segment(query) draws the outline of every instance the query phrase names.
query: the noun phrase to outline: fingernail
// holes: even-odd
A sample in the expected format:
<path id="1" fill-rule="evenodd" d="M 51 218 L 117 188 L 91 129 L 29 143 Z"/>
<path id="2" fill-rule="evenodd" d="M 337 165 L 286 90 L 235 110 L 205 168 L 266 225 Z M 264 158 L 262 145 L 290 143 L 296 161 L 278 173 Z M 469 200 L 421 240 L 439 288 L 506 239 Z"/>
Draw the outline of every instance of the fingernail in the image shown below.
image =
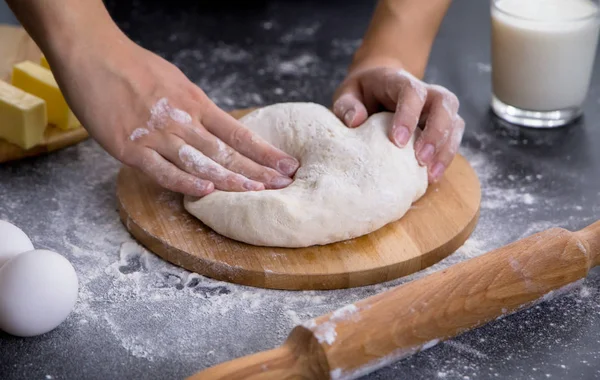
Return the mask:
<path id="1" fill-rule="evenodd" d="M 394 136 L 395 144 L 400 147 L 405 147 L 408 142 L 410 138 L 410 133 L 409 129 L 403 126 L 401 126 L 396 128 L 394 132 Z"/>
<path id="2" fill-rule="evenodd" d="M 272 189 L 279 189 L 287 187 L 287 186 L 293 182 L 293 180 L 292 179 L 287 177 L 280 176 L 272 179 L 269 183 Z"/>
<path id="3" fill-rule="evenodd" d="M 437 182 L 442 176 L 445 169 L 445 166 L 441 163 L 436 163 L 433 167 L 430 172 L 432 179 L 433 177 L 434 182 Z"/>
<path id="4" fill-rule="evenodd" d="M 352 110 L 348 110 L 344 115 L 344 121 L 347 126 L 351 126 L 354 120 L 355 115 L 356 113 L 354 109 L 350 109 Z"/>
<path id="5" fill-rule="evenodd" d="M 265 189 L 263 184 L 256 182 L 251 181 L 247 181 L 242 185 L 244 189 L 251 191 L 258 191 L 263 190 Z"/>
<path id="6" fill-rule="evenodd" d="M 284 158 L 277 163 L 277 168 L 280 172 L 289 176 L 291 176 L 295 173 L 299 166 L 299 162 L 296 159 L 292 158 Z"/>
<path id="7" fill-rule="evenodd" d="M 424 166 L 428 165 L 434 156 L 435 150 L 434 146 L 431 144 L 425 144 L 419 151 L 417 155 L 419 159 L 421 165 Z"/>

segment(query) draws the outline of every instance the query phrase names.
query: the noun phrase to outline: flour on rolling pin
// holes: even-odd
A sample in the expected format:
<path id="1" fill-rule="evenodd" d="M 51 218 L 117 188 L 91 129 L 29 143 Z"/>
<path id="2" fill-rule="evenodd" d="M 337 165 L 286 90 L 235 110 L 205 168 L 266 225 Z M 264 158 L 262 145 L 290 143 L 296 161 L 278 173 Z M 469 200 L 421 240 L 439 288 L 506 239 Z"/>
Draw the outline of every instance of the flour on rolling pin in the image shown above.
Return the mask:
<path id="1" fill-rule="evenodd" d="M 318 325 L 314 319 L 307 321 L 302 324 L 305 327 L 314 331 L 314 335 L 320 343 L 325 342 L 330 345 L 334 343 L 337 336 L 336 329 L 336 322 L 343 320 L 349 320 L 358 321 L 360 318 L 359 309 L 352 303 L 334 311 L 328 321 Z"/>
<path id="2" fill-rule="evenodd" d="M 442 338 L 430 340 L 421 345 L 409 348 L 404 348 L 398 349 L 386 356 L 372 361 L 362 367 L 345 372 L 342 368 L 336 368 L 330 371 L 330 376 L 332 380 L 349 380 L 359 378 L 417 353 L 432 348 L 442 341 Z M 361 316 L 357 313 L 358 309 L 353 303 L 341 308 L 332 313 L 332 317 L 329 321 L 317 326 L 315 320 L 309 320 L 302 325 L 314 331 L 315 336 L 320 343 L 326 342 L 330 345 L 334 343 L 337 335 L 335 331 L 335 323 L 331 322 L 336 318 L 335 315 L 348 317 L 354 315 L 354 320 L 358 320 Z M 503 315 L 498 318 L 498 320 L 517 312 L 557 298 L 572 292 L 574 290 L 582 287 L 585 279 L 582 279 L 547 293 L 535 301 L 522 305 L 516 309 L 511 311 L 503 309 Z"/>
<path id="3" fill-rule="evenodd" d="M 385 356 L 374 360 L 360 367 L 346 371 L 342 368 L 335 368 L 330 371 L 330 376 L 332 380 L 346 380 L 355 379 L 363 376 L 417 353 L 433 347 L 447 337 L 438 337 L 440 338 L 430 340 L 420 345 L 406 348 L 400 348 Z M 337 338 L 336 323 L 342 321 L 352 321 L 356 322 L 360 321 L 360 309 L 354 304 L 350 304 L 334 311 L 327 320 L 323 321 L 318 324 L 315 319 L 308 320 L 301 325 L 306 328 L 312 330 L 315 337 L 319 343 L 325 343 L 330 346 L 334 344 Z M 534 301 L 522 305 L 512 310 L 502 309 L 502 315 L 496 319 L 498 320 L 516 312 L 533 307 L 543 302 L 550 301 L 556 298 L 569 293 L 578 288 L 582 287 L 584 280 L 582 279 L 557 289 L 550 291 Z M 587 249 L 580 243 L 576 246 L 585 255 L 587 255 Z M 510 264 L 516 272 L 520 270 L 520 266 L 515 267 L 512 260 Z"/>
<path id="4" fill-rule="evenodd" d="M 538 299 L 532 302 L 522 305 L 515 310 L 511 311 L 504 309 L 502 310 L 503 314 L 496 319 L 501 319 L 516 312 L 530 308 L 544 302 L 551 301 L 557 298 L 570 293 L 576 289 L 582 289 L 585 279 L 581 279 L 574 282 L 566 285 L 558 289 L 548 292 Z"/>

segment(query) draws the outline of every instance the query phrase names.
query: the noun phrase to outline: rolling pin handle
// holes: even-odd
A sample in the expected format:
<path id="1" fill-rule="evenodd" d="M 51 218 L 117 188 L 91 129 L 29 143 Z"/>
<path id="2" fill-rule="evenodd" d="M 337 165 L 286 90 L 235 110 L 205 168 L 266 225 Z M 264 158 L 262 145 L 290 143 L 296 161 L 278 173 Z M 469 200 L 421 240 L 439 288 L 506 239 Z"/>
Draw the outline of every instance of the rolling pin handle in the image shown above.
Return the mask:
<path id="1" fill-rule="evenodd" d="M 294 356 L 287 346 L 281 346 L 272 350 L 260 352 L 252 355 L 232 360 L 204 370 L 186 379 L 189 380 L 246 380 L 250 379 L 255 380 L 278 380 L 282 378 L 282 373 L 285 373 L 288 367 L 293 366 L 294 360 Z"/>
<path id="2" fill-rule="evenodd" d="M 204 370 L 188 378 L 187 380 L 251 380 L 324 379 L 329 377 L 329 369 L 326 356 L 310 330 L 298 325 L 290 334 L 286 342 L 280 347 L 248 356 L 232 360 Z"/>
<path id="3" fill-rule="evenodd" d="M 586 242 L 590 246 L 588 248 L 591 260 L 591 266 L 594 267 L 600 265 L 600 220 L 594 223 L 576 233 L 578 237 Z"/>

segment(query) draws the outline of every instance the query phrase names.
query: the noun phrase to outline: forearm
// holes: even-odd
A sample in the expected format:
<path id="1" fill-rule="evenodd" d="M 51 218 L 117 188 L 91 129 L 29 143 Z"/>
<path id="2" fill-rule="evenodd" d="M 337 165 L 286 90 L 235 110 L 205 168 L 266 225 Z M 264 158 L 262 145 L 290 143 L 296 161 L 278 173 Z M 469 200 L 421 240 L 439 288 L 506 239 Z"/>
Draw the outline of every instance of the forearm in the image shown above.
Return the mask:
<path id="1" fill-rule="evenodd" d="M 350 69 L 354 70 L 375 65 L 399 65 L 421 79 L 424 74 L 432 45 L 444 16 L 450 4 L 451 0 L 380 0 L 378 4 L 362 44 L 356 53 Z"/>
<path id="2" fill-rule="evenodd" d="M 9 6 L 21 23 L 52 63 L 53 57 L 60 56 L 62 60 L 67 60 L 72 56 L 78 54 L 79 50 L 92 46 L 96 49 L 104 47 L 109 48 L 122 34 L 110 17 L 101 0 L 6 0 Z"/>

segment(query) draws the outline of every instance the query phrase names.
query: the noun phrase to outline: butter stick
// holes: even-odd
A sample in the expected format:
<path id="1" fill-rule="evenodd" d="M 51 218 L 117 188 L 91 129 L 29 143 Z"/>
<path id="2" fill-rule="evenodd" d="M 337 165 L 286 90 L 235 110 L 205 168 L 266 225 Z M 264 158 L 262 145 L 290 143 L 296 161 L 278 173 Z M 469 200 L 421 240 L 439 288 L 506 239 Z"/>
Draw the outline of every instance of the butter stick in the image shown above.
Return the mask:
<path id="1" fill-rule="evenodd" d="M 0 81 L 0 138 L 4 139 L 25 149 L 29 149 L 43 142 L 44 134 L 47 124 L 47 117 L 46 104 L 44 100 L 36 96 L 27 93 L 3 81 Z"/>
<path id="2" fill-rule="evenodd" d="M 79 122 L 69 108 L 50 70 L 30 61 L 25 61 L 13 66 L 12 84 L 17 87 L 29 93 L 37 96 L 45 100 L 47 105 L 48 119 L 49 123 L 61 129 L 66 130 L 80 126 Z"/>

